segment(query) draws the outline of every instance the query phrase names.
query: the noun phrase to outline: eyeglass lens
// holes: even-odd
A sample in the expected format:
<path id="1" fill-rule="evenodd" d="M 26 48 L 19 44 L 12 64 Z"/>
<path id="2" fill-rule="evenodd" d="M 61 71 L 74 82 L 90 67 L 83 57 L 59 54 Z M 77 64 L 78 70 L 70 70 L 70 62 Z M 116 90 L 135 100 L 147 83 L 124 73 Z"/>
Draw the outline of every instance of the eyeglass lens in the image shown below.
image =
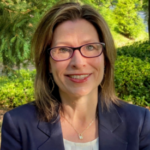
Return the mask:
<path id="1" fill-rule="evenodd" d="M 103 49 L 103 48 L 102 44 L 98 43 L 93 43 L 95 44 L 87 44 L 80 47 L 80 52 L 82 56 L 92 58 L 90 57 L 95 57 L 100 55 Z M 64 46 L 62 47 L 58 47 L 52 48 L 50 52 L 51 56 L 54 60 L 64 60 L 68 59 L 72 57 L 74 51 L 73 48 L 68 47 L 64 47 Z"/>

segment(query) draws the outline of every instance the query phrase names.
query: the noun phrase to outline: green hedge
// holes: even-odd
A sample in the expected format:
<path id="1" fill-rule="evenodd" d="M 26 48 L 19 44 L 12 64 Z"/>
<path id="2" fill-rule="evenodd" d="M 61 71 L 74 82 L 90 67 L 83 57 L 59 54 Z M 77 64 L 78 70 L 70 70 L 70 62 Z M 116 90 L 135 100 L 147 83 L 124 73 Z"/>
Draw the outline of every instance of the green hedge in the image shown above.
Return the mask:
<path id="1" fill-rule="evenodd" d="M 12 72 L 6 76 L 1 76 L 0 79 L 0 107 L 16 107 L 34 100 L 34 94 L 33 85 L 35 73 L 35 70 L 33 71 L 19 70 L 21 71 L 16 71 Z"/>
<path id="2" fill-rule="evenodd" d="M 149 41 L 144 41 L 146 42 L 136 42 L 131 45 L 121 47 L 117 49 L 117 52 L 118 56 L 122 56 L 122 55 L 130 57 L 133 57 L 140 58 L 140 59 L 145 61 L 145 60 L 149 62 L 150 64 L 150 45 Z"/>
<path id="3" fill-rule="evenodd" d="M 142 61 L 141 59 L 137 58 L 130 57 L 124 56 L 119 56 L 117 60 L 115 66 L 115 84 L 117 95 L 124 100 L 141 106 L 150 106 L 150 63 L 149 63 L 146 61 Z"/>

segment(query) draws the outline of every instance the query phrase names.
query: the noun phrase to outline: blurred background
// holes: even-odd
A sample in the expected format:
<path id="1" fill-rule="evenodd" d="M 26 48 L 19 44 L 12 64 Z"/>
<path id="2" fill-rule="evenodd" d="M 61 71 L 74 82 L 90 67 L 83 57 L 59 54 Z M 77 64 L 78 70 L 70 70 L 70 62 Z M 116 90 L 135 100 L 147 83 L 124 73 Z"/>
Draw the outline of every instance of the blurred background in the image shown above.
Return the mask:
<path id="1" fill-rule="evenodd" d="M 116 94 L 122 99 L 130 103 L 138 105 L 143 107 L 150 108 L 150 48 L 148 24 L 149 12 L 148 6 L 149 8 L 148 0 L 77 0 L 84 4 L 89 4 L 99 11 L 104 18 L 108 24 L 114 39 L 118 55 L 115 66 L 115 80 Z M 54 5 L 59 0 L 0 0 L 0 126 L 2 122 L 3 113 L 15 107 L 16 107 L 34 100 L 34 92 L 33 85 L 36 72 L 34 66 L 31 56 L 30 46 L 33 33 L 35 30 L 37 25 L 44 13 Z"/>

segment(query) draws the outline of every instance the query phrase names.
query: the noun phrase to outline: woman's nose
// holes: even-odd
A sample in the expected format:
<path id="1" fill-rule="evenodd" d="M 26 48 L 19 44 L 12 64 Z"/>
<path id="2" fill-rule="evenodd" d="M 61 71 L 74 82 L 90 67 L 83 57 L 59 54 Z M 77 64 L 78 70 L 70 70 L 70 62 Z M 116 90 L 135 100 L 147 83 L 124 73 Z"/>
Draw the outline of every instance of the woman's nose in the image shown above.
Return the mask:
<path id="1" fill-rule="evenodd" d="M 86 65 L 86 58 L 82 56 L 79 50 L 77 50 L 79 49 L 75 50 L 71 59 L 70 64 L 71 66 L 75 68 L 76 66 L 76 68 L 83 67 Z"/>

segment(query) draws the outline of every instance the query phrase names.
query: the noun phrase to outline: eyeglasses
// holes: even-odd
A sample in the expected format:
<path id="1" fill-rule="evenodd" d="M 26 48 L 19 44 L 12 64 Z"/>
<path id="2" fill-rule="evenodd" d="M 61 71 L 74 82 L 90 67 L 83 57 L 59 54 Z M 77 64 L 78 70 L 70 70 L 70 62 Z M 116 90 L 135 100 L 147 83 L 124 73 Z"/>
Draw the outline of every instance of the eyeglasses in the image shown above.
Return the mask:
<path id="1" fill-rule="evenodd" d="M 62 61 L 70 59 L 73 55 L 75 50 L 79 50 L 82 56 L 87 58 L 91 58 L 100 56 L 102 53 L 105 46 L 105 43 L 89 43 L 84 45 L 83 45 L 79 47 L 73 47 L 61 46 L 50 48 L 47 50 L 50 55 L 51 56 L 53 60 L 58 61 Z"/>

